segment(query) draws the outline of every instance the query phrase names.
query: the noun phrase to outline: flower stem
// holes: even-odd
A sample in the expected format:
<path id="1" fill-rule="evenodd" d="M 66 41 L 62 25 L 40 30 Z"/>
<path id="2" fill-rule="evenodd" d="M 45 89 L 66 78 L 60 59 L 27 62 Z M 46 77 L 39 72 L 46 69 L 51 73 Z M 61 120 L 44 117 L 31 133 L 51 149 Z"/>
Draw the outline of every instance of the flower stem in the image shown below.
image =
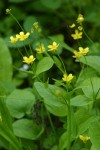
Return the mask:
<path id="1" fill-rule="evenodd" d="M 51 126 L 52 130 L 56 136 L 56 132 L 51 118 L 50 114 L 46 108 L 48 118 Z"/>
<path id="2" fill-rule="evenodd" d="M 85 35 L 92 44 L 94 44 L 94 42 L 92 40 L 85 31 L 83 27 L 83 31 Z"/>

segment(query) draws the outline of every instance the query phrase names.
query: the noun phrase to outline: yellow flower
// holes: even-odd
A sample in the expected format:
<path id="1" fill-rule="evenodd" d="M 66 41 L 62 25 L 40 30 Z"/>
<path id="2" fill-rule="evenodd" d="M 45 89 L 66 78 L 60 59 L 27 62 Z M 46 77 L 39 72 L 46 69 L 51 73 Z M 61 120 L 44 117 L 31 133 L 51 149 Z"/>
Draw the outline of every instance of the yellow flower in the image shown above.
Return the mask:
<path id="1" fill-rule="evenodd" d="M 36 53 L 44 53 L 45 52 L 45 48 L 43 42 L 40 47 L 41 48 L 39 48 L 34 49 L 38 52 Z"/>
<path id="2" fill-rule="evenodd" d="M 71 82 L 71 80 L 72 80 L 74 76 L 72 74 L 66 75 L 68 74 L 64 74 L 62 80 L 66 82 Z"/>
<path id="3" fill-rule="evenodd" d="M 71 34 L 72 37 L 74 37 L 72 38 L 76 40 L 82 38 L 82 34 L 84 33 L 77 31 L 79 30 L 75 30 L 75 34 Z"/>
<path id="4" fill-rule="evenodd" d="M 16 43 L 17 42 L 19 38 L 18 34 L 17 33 L 16 37 L 11 36 L 10 39 L 11 44 L 12 43 Z"/>
<path id="5" fill-rule="evenodd" d="M 73 24 L 68 27 L 73 28 L 76 26 L 73 22 Z"/>
<path id="6" fill-rule="evenodd" d="M 81 23 L 80 24 L 84 21 L 84 18 L 82 14 L 79 14 L 77 19 L 77 23 Z"/>
<path id="7" fill-rule="evenodd" d="M 87 47 L 83 49 L 83 47 L 79 47 L 79 51 L 82 56 L 86 55 L 89 51 L 89 48 Z"/>
<path id="8" fill-rule="evenodd" d="M 88 47 L 84 48 L 83 47 L 79 47 L 79 51 L 76 51 L 76 50 L 73 52 L 74 54 L 73 58 L 81 58 L 79 57 L 84 56 L 89 52 L 89 48 Z"/>
<path id="9" fill-rule="evenodd" d="M 81 53 L 75 50 L 73 53 L 75 54 L 71 57 L 76 58 L 80 58 L 82 56 Z"/>
<path id="10" fill-rule="evenodd" d="M 49 50 L 47 51 L 56 51 L 59 45 L 60 44 L 58 44 L 55 42 L 53 42 L 52 45 L 48 45 Z"/>
<path id="11" fill-rule="evenodd" d="M 37 30 L 39 26 L 38 27 L 38 22 L 35 22 L 33 25 Z"/>
<path id="12" fill-rule="evenodd" d="M 25 56 L 23 58 L 23 62 L 24 62 L 28 64 L 30 64 L 34 62 L 36 58 L 35 59 L 33 55 L 30 55 L 29 58 Z"/>
<path id="13" fill-rule="evenodd" d="M 22 41 L 23 41 L 29 37 L 30 33 L 28 31 L 25 35 L 24 32 L 20 32 L 19 35 L 19 40 Z"/>
<path id="14" fill-rule="evenodd" d="M 89 136 L 85 136 L 81 135 L 79 136 L 80 140 L 82 140 L 85 144 L 89 139 L 90 141 L 90 137 Z"/>

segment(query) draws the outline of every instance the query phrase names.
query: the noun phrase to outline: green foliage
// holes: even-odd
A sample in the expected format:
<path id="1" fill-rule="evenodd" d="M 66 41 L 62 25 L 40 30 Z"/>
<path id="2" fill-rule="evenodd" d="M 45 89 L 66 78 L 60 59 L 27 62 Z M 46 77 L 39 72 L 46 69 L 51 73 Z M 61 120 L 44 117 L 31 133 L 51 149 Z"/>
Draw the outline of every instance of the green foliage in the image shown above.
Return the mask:
<path id="1" fill-rule="evenodd" d="M 35 1 L 27 0 L 9 0 L 5 3 L 4 1 L 0 1 L 1 18 L 0 27 L 0 106 L 0 150 L 75 150 L 100 150 L 100 69 L 100 37 L 99 33 L 100 21 L 99 17 L 100 11 L 99 7 L 100 3 L 99 0 L 94 1 L 88 0 L 81 1 L 70 0 L 72 1 L 64 0 L 33 0 Z M 73 28 L 69 28 L 74 22 L 76 26 Z M 74 36 L 77 40 L 72 39 L 72 33 Z M 80 33 L 74 34 L 76 29 Z M 84 15 L 79 18 L 78 14 Z M 80 37 L 82 31 L 82 38 L 77 38 Z M 89 48 L 89 52 L 85 51 Z M 4 9 L 7 9 L 5 14 Z M 83 47 L 80 50 L 79 47 Z"/>
<path id="2" fill-rule="evenodd" d="M 67 112 L 67 108 L 65 99 L 64 99 L 66 92 L 62 89 L 53 85 L 49 85 L 43 84 L 40 82 L 35 82 L 35 87 L 40 95 L 43 99 L 43 101 L 47 109 L 48 110 L 55 115 L 60 116 L 65 116 Z"/>
<path id="3" fill-rule="evenodd" d="M 17 89 L 15 90 L 7 97 L 6 102 L 8 108 L 12 117 L 19 118 L 21 118 L 26 115 L 30 114 L 32 107 L 33 106 L 35 102 L 35 98 L 32 92 L 33 91 L 31 91 L 27 89 L 21 90 Z"/>
<path id="4" fill-rule="evenodd" d="M 5 42 L 1 37 L 0 40 L 0 69 L 1 67 L 0 71 L 1 69 L 0 77 L 0 81 L 6 81 L 4 80 L 8 81 L 11 81 L 12 77 L 12 72 L 13 74 L 12 69 L 12 58 L 8 48 Z"/>
<path id="5" fill-rule="evenodd" d="M 52 67 L 54 63 L 52 59 L 53 58 L 48 57 L 44 57 L 43 59 L 38 62 L 36 70 L 36 76 L 39 75 L 39 74 L 44 72 L 48 70 Z"/>
<path id="6" fill-rule="evenodd" d="M 32 140 L 36 140 L 38 137 L 39 139 L 39 137 L 43 132 L 44 129 L 40 127 L 34 122 L 31 120 L 25 119 L 21 119 L 19 120 L 14 122 L 13 125 L 13 129 L 16 136 L 23 138 Z"/>

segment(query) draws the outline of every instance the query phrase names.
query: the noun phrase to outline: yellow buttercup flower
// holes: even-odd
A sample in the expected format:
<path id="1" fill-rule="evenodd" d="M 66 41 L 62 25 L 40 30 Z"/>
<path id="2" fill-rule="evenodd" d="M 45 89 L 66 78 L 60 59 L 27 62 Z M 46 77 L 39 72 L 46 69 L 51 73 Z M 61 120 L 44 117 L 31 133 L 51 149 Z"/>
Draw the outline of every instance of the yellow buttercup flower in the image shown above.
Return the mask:
<path id="1" fill-rule="evenodd" d="M 71 57 L 76 58 L 80 58 L 82 56 L 80 52 L 76 51 L 72 52 L 75 54 Z"/>
<path id="2" fill-rule="evenodd" d="M 24 32 L 20 32 L 19 35 L 19 40 L 22 41 L 23 41 L 29 37 L 30 33 L 28 31 L 25 35 Z"/>
<path id="3" fill-rule="evenodd" d="M 44 53 L 45 52 L 45 48 L 43 42 L 40 47 L 41 48 L 39 48 L 34 49 L 38 52 L 36 53 Z"/>
<path id="4" fill-rule="evenodd" d="M 79 57 L 84 56 L 89 52 L 89 48 L 88 47 L 84 48 L 83 47 L 79 47 L 79 51 L 75 51 L 73 52 L 74 54 L 73 58 L 81 58 Z"/>
<path id="5" fill-rule="evenodd" d="M 89 48 L 88 47 L 84 48 L 83 47 L 79 47 L 79 50 L 80 54 L 85 55 L 89 52 Z"/>
<path id="6" fill-rule="evenodd" d="M 36 58 L 35 59 L 33 55 L 30 55 L 29 58 L 25 56 L 23 58 L 23 62 L 24 62 L 28 64 L 30 64 L 34 62 Z"/>
<path id="7" fill-rule="evenodd" d="M 16 36 L 16 37 L 11 36 L 10 39 L 11 44 L 12 43 L 16 43 L 18 41 L 19 37 L 18 33 Z"/>
<path id="8" fill-rule="evenodd" d="M 89 136 L 85 136 L 81 135 L 79 136 L 80 140 L 82 140 L 85 144 L 89 139 L 90 141 L 90 137 Z"/>
<path id="9" fill-rule="evenodd" d="M 84 21 L 84 18 L 82 14 L 79 14 L 77 19 L 77 23 L 81 23 L 80 24 Z"/>
<path id="10" fill-rule="evenodd" d="M 47 51 L 56 51 L 59 45 L 60 44 L 58 44 L 55 42 L 53 42 L 52 45 L 48 45 L 49 50 Z"/>
<path id="11" fill-rule="evenodd" d="M 71 36 L 74 38 L 72 39 L 78 40 L 76 39 L 81 39 L 82 38 L 82 34 L 84 33 L 77 31 L 79 30 L 75 30 L 75 34 L 71 34 Z"/>
<path id="12" fill-rule="evenodd" d="M 64 74 L 62 80 L 66 82 L 71 82 L 71 80 L 72 80 L 74 76 L 72 74 L 66 75 L 68 74 Z"/>
<path id="13" fill-rule="evenodd" d="M 73 24 L 68 27 L 73 28 L 76 26 L 73 22 Z"/>

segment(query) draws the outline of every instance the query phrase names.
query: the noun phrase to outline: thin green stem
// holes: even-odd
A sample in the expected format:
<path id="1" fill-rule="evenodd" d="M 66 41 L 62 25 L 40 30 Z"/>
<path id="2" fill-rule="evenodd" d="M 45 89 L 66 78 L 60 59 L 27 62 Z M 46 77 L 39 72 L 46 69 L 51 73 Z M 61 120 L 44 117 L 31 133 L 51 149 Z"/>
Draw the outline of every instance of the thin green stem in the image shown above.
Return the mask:
<path id="1" fill-rule="evenodd" d="M 21 29 L 23 32 L 24 30 L 17 19 L 16 18 L 10 11 L 9 13 L 11 16 L 17 23 Z"/>
<path id="2" fill-rule="evenodd" d="M 83 31 L 85 35 L 92 44 L 94 44 L 93 40 L 91 39 L 85 31 L 83 27 Z"/>
<path id="3" fill-rule="evenodd" d="M 64 63 L 59 55 L 58 54 L 59 59 L 61 62 L 64 69 L 64 73 L 66 73 L 66 69 Z"/>
<path id="4" fill-rule="evenodd" d="M 46 108 L 48 118 L 51 126 L 52 130 L 56 136 L 56 134 L 55 127 L 54 127 L 50 114 Z"/>

